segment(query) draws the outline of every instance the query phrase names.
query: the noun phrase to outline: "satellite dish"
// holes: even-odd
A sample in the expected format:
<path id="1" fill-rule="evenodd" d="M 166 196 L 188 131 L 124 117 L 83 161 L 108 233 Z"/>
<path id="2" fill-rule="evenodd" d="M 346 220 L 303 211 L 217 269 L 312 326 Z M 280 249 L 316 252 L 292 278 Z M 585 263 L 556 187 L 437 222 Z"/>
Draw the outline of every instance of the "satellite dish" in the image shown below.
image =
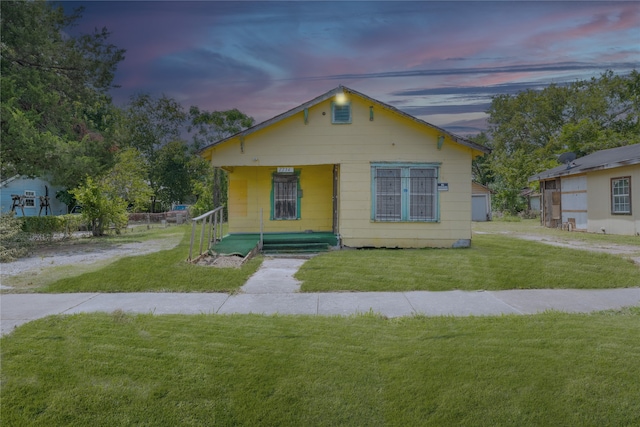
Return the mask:
<path id="1" fill-rule="evenodd" d="M 574 161 L 577 157 L 575 153 L 571 152 L 567 152 L 562 154 L 558 157 L 558 161 L 561 163 L 567 164 L 567 165 Z"/>

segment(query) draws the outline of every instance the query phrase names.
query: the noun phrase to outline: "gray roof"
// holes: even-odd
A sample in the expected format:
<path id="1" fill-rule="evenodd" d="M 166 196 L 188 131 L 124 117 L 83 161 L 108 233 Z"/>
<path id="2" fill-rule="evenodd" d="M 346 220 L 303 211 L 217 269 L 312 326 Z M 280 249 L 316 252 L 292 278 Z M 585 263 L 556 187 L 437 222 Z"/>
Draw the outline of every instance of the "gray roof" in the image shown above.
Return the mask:
<path id="1" fill-rule="evenodd" d="M 488 148 L 429 123 L 408 114 L 390 105 L 384 103 L 347 87 L 341 85 L 319 96 L 288 111 L 221 140 L 215 142 L 204 147 L 200 151 L 201 153 L 212 147 L 223 143 L 236 137 L 243 137 L 255 132 L 294 115 L 304 110 L 320 103 L 334 96 L 338 93 L 351 93 L 361 97 L 386 109 L 419 123 L 430 127 L 437 130 L 443 134 L 448 136 L 454 141 L 460 144 L 488 154 L 492 151 Z"/>
<path id="2" fill-rule="evenodd" d="M 529 176 L 528 182 L 550 179 L 562 176 L 567 176 L 585 173 L 592 171 L 608 169 L 637 164 L 640 163 L 640 144 L 637 144 L 598 151 L 586 156 L 576 159 L 568 165 L 562 165 L 545 171 L 530 177 Z"/>

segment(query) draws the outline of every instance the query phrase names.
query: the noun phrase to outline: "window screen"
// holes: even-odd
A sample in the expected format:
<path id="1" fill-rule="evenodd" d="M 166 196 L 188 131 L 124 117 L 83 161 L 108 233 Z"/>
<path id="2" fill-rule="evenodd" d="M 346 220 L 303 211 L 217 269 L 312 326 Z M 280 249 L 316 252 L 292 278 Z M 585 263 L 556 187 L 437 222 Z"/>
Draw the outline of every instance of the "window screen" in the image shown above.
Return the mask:
<path id="1" fill-rule="evenodd" d="M 437 167 L 421 167 L 417 165 L 408 165 L 392 166 L 374 165 L 372 169 L 373 185 L 373 207 L 372 218 L 377 221 L 438 221 L 438 204 L 437 183 L 438 171 Z"/>
<path id="2" fill-rule="evenodd" d="M 345 123 L 351 123 L 351 103 L 341 104 L 332 103 L 332 123 L 338 123 L 336 124 Z"/>
<path id="3" fill-rule="evenodd" d="M 411 169 L 410 170 L 410 196 L 410 211 L 409 220 L 431 220 L 435 218 L 435 198 L 437 182 L 436 174 L 434 169 Z"/>
<path id="4" fill-rule="evenodd" d="M 376 212 L 375 216 L 376 220 L 387 221 L 397 221 L 401 220 L 401 169 L 376 169 Z"/>

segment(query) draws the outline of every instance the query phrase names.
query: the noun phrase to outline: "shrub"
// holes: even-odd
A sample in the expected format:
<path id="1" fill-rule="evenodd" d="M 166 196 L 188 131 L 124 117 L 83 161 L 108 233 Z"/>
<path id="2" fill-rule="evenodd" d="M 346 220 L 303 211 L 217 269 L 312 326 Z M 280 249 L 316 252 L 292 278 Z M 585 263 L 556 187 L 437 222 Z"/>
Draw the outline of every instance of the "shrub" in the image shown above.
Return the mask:
<path id="1" fill-rule="evenodd" d="M 86 225 L 83 219 L 80 215 L 70 215 L 35 217 L 27 217 L 21 218 L 22 222 L 22 231 L 37 239 L 51 241 L 55 233 L 62 233 L 65 237 L 69 237 L 73 232 L 78 231 L 83 228 L 86 229 Z"/>
<path id="2" fill-rule="evenodd" d="M 87 230 L 88 226 L 84 220 L 81 215 L 68 214 L 59 216 L 63 223 L 62 232 L 67 236 L 74 232 L 78 231 Z"/>
<path id="3" fill-rule="evenodd" d="M 63 222 L 58 216 L 43 216 L 39 217 L 23 217 L 23 222 L 22 229 L 25 233 L 45 236 L 50 240 L 54 233 L 63 231 L 62 224 L 63 226 Z"/>
<path id="4" fill-rule="evenodd" d="M 13 213 L 0 215 L 0 262 L 4 262 L 11 261 L 27 253 L 28 239 L 26 233 L 22 230 L 23 224 L 23 218 L 16 218 Z"/>

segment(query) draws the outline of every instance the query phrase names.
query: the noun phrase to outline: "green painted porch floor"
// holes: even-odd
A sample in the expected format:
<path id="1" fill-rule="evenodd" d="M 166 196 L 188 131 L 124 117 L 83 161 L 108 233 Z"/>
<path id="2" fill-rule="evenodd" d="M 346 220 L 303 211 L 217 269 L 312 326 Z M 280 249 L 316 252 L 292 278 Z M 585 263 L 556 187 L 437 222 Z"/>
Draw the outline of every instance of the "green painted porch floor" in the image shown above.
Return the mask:
<path id="1" fill-rule="evenodd" d="M 337 236 L 329 232 L 313 232 L 311 233 L 275 233 L 263 235 L 263 251 L 270 253 L 307 252 L 313 252 L 326 251 L 331 246 L 336 246 L 338 241 Z M 245 234 L 230 234 L 223 237 L 221 241 L 211 246 L 211 251 L 220 255 L 237 255 L 245 257 L 258 245 L 260 237 L 258 233 Z"/>

